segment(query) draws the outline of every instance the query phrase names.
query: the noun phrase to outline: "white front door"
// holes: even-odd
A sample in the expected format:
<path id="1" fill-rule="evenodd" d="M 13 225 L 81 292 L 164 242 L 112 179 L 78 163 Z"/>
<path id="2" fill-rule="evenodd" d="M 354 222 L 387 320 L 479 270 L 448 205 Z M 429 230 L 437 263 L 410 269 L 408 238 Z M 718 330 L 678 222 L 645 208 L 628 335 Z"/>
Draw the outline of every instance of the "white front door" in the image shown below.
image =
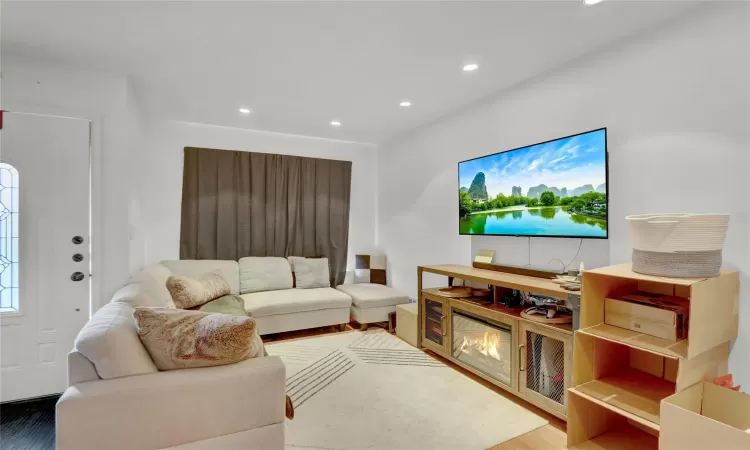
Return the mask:
<path id="1" fill-rule="evenodd" d="M 63 392 L 66 388 L 67 354 L 72 348 L 75 337 L 89 317 L 90 266 L 89 199 L 90 172 L 89 168 L 90 124 L 87 120 L 5 112 L 0 137 L 0 398 L 2 402 Z"/>

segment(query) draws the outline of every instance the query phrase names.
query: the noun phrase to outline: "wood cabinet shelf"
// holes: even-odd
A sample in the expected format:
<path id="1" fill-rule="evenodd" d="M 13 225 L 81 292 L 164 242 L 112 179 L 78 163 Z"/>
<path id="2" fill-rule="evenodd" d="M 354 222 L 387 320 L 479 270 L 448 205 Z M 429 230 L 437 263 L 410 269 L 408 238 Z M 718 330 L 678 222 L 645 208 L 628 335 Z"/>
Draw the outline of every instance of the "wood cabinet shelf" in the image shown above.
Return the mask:
<path id="1" fill-rule="evenodd" d="M 607 324 L 601 322 L 601 324 L 580 330 L 578 332 L 614 342 L 654 353 L 671 358 L 687 358 L 687 340 L 683 340 L 675 342 L 671 342 L 667 340 L 621 328 Z"/>
<path id="2" fill-rule="evenodd" d="M 434 265 L 432 266 L 423 266 L 418 268 L 418 272 L 427 272 L 478 282 L 484 284 L 537 293 L 557 298 L 566 299 L 570 293 L 557 284 L 550 279 L 536 277 L 476 268 L 470 266 L 456 265 Z"/>
<path id="3" fill-rule="evenodd" d="M 604 403 L 605 407 L 621 414 L 631 414 L 639 418 L 644 419 L 640 423 L 654 430 L 658 431 L 660 404 L 661 400 L 675 393 L 675 383 L 666 380 L 637 370 L 629 370 L 623 373 L 594 380 L 576 387 L 577 392 Z"/>
<path id="4" fill-rule="evenodd" d="M 660 431 L 660 425 L 624 410 L 607 402 L 598 399 L 598 398 L 587 395 L 578 388 L 570 388 L 570 395 L 575 395 L 585 399 L 592 403 L 602 407 L 631 421 L 639 424 L 655 432 Z"/>
<path id="5" fill-rule="evenodd" d="M 428 288 L 421 291 L 428 296 L 447 299 L 460 304 L 469 305 L 484 309 L 490 312 L 506 316 L 509 318 L 517 319 L 521 319 L 521 312 L 527 307 L 508 307 L 491 303 L 485 303 L 482 299 L 468 298 L 454 298 L 443 295 L 440 291 L 440 288 Z M 538 322 L 532 322 L 537 325 L 550 328 L 570 335 L 574 334 L 570 323 L 558 324 L 550 324 Z"/>
<path id="6" fill-rule="evenodd" d="M 658 450 L 658 426 L 639 417 L 618 409 L 609 404 L 582 393 L 576 387 L 569 390 L 568 450 Z"/>

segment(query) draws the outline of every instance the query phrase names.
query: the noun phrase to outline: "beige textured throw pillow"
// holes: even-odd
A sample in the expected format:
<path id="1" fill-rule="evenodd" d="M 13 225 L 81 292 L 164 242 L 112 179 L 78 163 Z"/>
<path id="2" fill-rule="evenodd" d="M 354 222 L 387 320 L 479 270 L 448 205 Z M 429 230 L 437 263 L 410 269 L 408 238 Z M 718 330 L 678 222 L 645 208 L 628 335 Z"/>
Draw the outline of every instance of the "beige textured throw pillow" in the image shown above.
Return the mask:
<path id="1" fill-rule="evenodd" d="M 296 283 L 296 288 L 305 289 L 330 287 L 329 268 L 328 258 L 299 258 L 295 257 L 293 261 Z"/>
<path id="2" fill-rule="evenodd" d="M 263 344 L 257 332 L 255 319 L 224 314 L 166 308 L 137 307 L 134 312 L 139 337 L 159 370 L 170 370 L 214 366 L 232 364 L 251 358 L 263 355 Z"/>
<path id="3" fill-rule="evenodd" d="M 177 308 L 186 309 L 199 306 L 219 297 L 229 294 L 231 289 L 229 285 L 220 274 L 216 272 L 212 272 L 204 275 L 197 279 L 181 276 L 170 276 L 166 282 L 166 286 Z"/>

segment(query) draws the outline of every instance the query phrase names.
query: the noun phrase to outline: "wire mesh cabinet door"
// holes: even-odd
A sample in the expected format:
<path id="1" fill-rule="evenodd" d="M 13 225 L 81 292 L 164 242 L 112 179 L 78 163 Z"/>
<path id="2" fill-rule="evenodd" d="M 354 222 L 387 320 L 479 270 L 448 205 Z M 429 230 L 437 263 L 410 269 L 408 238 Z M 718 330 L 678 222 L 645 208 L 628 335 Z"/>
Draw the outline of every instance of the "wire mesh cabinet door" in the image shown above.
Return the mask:
<path id="1" fill-rule="evenodd" d="M 519 388 L 521 393 L 531 400 L 549 409 L 567 416 L 567 389 L 571 386 L 572 368 L 572 336 L 540 326 L 525 322 L 521 322 L 519 328 Z"/>
<path id="2" fill-rule="evenodd" d="M 421 326 L 421 342 L 423 347 L 434 351 L 445 356 L 449 355 L 450 349 L 450 334 L 448 329 L 450 321 L 449 316 L 449 308 L 445 300 L 437 297 L 422 295 L 420 307 L 423 311 L 420 315 L 422 321 Z"/>

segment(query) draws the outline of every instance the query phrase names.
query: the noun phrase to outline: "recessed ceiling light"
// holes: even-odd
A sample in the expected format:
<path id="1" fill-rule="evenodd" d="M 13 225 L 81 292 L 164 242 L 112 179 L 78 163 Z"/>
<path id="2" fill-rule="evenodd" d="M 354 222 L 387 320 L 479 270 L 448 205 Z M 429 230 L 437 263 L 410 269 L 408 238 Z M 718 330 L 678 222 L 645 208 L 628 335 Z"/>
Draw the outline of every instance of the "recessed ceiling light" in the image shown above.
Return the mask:
<path id="1" fill-rule="evenodd" d="M 473 63 L 472 64 L 468 64 L 463 67 L 463 71 L 465 71 L 469 72 L 478 69 L 478 65 Z"/>
<path id="2" fill-rule="evenodd" d="M 239 112 L 244 115 L 249 115 L 251 112 L 251 110 L 247 108 L 239 108 Z"/>
<path id="3" fill-rule="evenodd" d="M 331 121 L 330 124 L 332 126 L 337 127 L 341 126 L 341 123 L 339 121 L 333 120 L 335 121 Z"/>
<path id="4" fill-rule="evenodd" d="M 583 3 L 586 5 L 594 5 L 600 3 L 605 0 L 583 0 Z"/>
<path id="5" fill-rule="evenodd" d="M 402 107 L 409 107 L 411 106 L 411 102 L 409 101 L 403 101 L 398 104 Z"/>

